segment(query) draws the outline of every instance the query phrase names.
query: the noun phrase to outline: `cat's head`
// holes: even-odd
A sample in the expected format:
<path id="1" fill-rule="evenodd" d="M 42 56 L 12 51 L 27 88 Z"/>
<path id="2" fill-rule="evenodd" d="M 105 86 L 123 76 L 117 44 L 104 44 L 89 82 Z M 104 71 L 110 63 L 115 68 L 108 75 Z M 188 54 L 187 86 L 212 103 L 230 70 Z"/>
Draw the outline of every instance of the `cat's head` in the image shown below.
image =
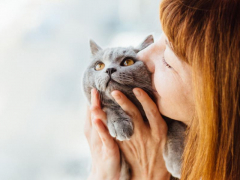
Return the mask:
<path id="1" fill-rule="evenodd" d="M 151 88 L 151 75 L 146 67 L 143 62 L 137 59 L 137 53 L 144 49 L 154 42 L 152 35 L 149 35 L 139 46 L 135 47 L 123 47 L 111 48 L 103 49 L 94 42 L 95 41 L 90 40 L 90 45 L 92 56 L 92 61 L 89 66 L 85 72 L 83 82 L 85 92 L 89 97 L 91 88 L 96 88 L 98 91 L 103 92 L 107 95 L 110 95 L 111 92 L 116 89 L 121 91 L 124 93 L 128 93 L 135 87 L 139 87 L 145 89 Z"/>

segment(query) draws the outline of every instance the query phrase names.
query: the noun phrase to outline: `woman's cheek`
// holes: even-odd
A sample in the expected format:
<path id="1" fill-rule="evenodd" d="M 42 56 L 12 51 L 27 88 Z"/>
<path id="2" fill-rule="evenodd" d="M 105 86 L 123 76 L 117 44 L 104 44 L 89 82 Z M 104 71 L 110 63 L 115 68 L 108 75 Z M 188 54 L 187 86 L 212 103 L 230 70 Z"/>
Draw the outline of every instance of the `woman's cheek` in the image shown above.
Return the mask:
<path id="1" fill-rule="evenodd" d="M 181 88 L 181 84 L 177 82 L 173 81 L 173 79 L 169 78 L 167 82 L 163 79 L 158 79 L 158 83 L 156 87 L 157 95 L 157 105 L 161 114 L 173 119 L 181 121 L 187 124 L 187 123 L 192 116 L 193 115 L 192 111 L 189 107 L 189 105 L 190 105 L 188 101 L 186 101 L 187 97 L 184 93 L 184 89 Z"/>
<path id="2" fill-rule="evenodd" d="M 176 119 L 180 118 L 179 113 L 180 109 L 179 108 L 179 104 L 181 104 L 179 97 L 179 93 L 181 93 L 178 86 L 173 77 L 169 72 L 167 74 L 167 71 L 158 71 L 158 72 L 154 77 L 154 82 L 157 93 L 157 104 L 159 109 L 161 113 L 162 114 L 171 118 Z"/>

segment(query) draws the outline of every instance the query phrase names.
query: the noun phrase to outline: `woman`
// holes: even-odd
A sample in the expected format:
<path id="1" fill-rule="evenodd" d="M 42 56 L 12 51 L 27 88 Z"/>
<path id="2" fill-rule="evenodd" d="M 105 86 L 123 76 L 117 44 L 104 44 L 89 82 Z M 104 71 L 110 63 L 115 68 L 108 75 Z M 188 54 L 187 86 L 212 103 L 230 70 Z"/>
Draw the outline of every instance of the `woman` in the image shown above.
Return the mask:
<path id="1" fill-rule="evenodd" d="M 103 123 L 106 119 L 105 114 L 101 109 L 96 90 L 92 90 L 92 104 L 89 114 L 89 119 L 86 123 L 85 131 L 91 150 L 93 162 L 93 168 L 89 179 L 118 179 L 120 169 L 119 146 L 132 168 L 132 179 L 171 179 L 167 171 L 162 156 L 162 150 L 166 141 L 167 126 L 159 113 L 171 118 L 184 122 L 188 127 L 186 143 L 183 158 L 183 163 L 181 179 L 194 180 L 232 180 L 239 179 L 240 173 L 240 89 L 240 2 L 236 0 L 217 0 L 213 1 L 203 0 L 162 0 L 160 7 L 160 18 L 164 34 L 158 41 L 137 55 L 145 63 L 153 74 L 153 84 L 156 91 L 157 105 L 154 104 L 144 91 L 138 88 L 134 89 L 134 93 L 143 106 L 149 120 L 149 127 L 144 123 L 136 107 L 120 92 L 116 91 L 112 92 L 113 97 L 126 112 L 132 116 L 135 126 L 135 132 L 130 141 L 117 142 L 112 139 Z"/>

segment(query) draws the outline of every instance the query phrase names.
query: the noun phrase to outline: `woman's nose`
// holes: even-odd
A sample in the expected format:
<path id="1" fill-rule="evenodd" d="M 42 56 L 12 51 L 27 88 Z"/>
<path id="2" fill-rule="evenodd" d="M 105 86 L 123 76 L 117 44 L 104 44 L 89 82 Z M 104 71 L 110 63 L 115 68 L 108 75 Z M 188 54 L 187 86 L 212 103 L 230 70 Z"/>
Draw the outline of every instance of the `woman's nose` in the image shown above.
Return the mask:
<path id="1" fill-rule="evenodd" d="M 163 35 L 162 35 L 159 40 L 158 40 L 143 50 L 141 51 L 137 54 L 137 58 L 142 61 L 143 61 L 150 71 L 151 72 L 153 73 L 155 69 L 155 61 L 158 60 L 159 57 L 163 55 L 164 49 L 164 42 Z"/>

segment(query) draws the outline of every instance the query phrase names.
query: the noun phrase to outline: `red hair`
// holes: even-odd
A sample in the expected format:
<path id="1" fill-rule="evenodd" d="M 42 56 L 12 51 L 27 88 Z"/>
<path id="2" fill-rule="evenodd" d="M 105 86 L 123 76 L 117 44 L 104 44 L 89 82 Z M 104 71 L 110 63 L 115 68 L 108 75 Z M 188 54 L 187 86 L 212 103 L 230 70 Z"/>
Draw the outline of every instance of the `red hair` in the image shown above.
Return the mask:
<path id="1" fill-rule="evenodd" d="M 195 100 L 195 116 L 188 130 L 185 149 L 183 157 L 182 174 L 181 179 L 188 180 L 234 180 L 240 178 L 240 0 L 162 0 L 160 7 L 160 18 L 163 30 L 171 43 L 174 51 L 179 58 L 191 65 L 192 69 Z"/>

